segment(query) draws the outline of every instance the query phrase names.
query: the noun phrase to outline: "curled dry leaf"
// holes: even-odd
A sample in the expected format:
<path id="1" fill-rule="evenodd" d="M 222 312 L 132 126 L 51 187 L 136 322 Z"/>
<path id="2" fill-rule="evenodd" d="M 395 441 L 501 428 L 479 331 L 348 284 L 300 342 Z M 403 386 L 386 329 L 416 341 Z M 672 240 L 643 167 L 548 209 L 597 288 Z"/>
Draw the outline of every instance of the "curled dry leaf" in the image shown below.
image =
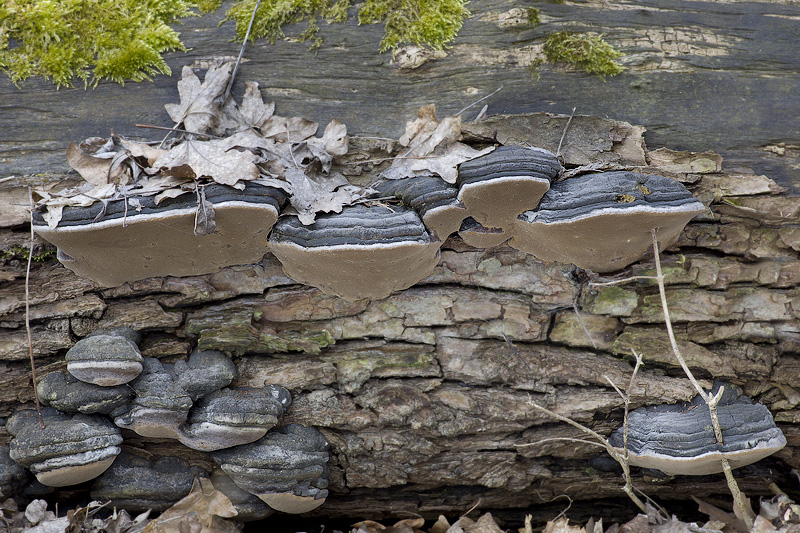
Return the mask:
<path id="1" fill-rule="evenodd" d="M 429 105 L 420 109 L 416 120 L 407 124 L 405 133 L 400 139 L 400 143 L 410 148 L 397 158 L 389 168 L 380 175 L 386 179 L 399 179 L 416 176 L 436 175 L 449 183 L 455 183 L 458 174 L 457 169 L 459 164 L 493 151 L 492 147 L 482 150 L 477 150 L 457 141 L 461 134 L 461 117 L 447 117 L 440 122 L 436 118 L 434 105 Z"/>
<path id="2" fill-rule="evenodd" d="M 301 117 L 293 117 L 289 118 L 276 116 L 272 116 L 261 125 L 262 134 L 265 138 L 269 138 L 279 142 L 287 142 L 296 143 L 301 142 L 314 135 L 318 128 L 318 123 L 309 120 Z"/>
<path id="3" fill-rule="evenodd" d="M 274 102 L 264 103 L 257 82 L 246 81 L 245 84 L 246 89 L 241 103 L 238 108 L 243 125 L 253 128 L 262 128 L 263 124 L 274 114 L 275 106 Z"/>
<path id="4" fill-rule="evenodd" d="M 228 62 L 209 68 L 202 83 L 189 66 L 183 67 L 181 79 L 178 83 L 178 90 L 180 97 L 180 104 L 166 104 L 165 109 L 173 121 L 177 124 L 183 123 L 186 130 L 197 133 L 224 133 L 224 125 L 221 119 L 222 97 L 230 78 L 233 66 L 233 62 Z"/>
<path id="5" fill-rule="evenodd" d="M 210 480 L 204 478 L 194 479 L 193 486 L 189 494 L 165 511 L 145 527 L 144 533 L 233 533 L 241 531 L 242 525 L 225 519 L 237 516 L 237 512 L 230 500 L 221 492 L 215 489 Z"/>
<path id="6" fill-rule="evenodd" d="M 129 152 L 132 157 L 145 159 L 150 167 L 159 157 L 167 152 L 166 150 L 149 145 L 150 144 L 132 141 L 118 135 L 117 138 L 118 142 Z"/>
<path id="7" fill-rule="evenodd" d="M 101 152 L 95 155 L 73 142 L 69 144 L 66 156 L 68 164 L 75 170 L 88 182 L 96 186 L 106 185 L 110 183 L 125 184 L 131 182 L 131 173 L 128 167 L 119 163 L 115 157 L 118 152 Z"/>

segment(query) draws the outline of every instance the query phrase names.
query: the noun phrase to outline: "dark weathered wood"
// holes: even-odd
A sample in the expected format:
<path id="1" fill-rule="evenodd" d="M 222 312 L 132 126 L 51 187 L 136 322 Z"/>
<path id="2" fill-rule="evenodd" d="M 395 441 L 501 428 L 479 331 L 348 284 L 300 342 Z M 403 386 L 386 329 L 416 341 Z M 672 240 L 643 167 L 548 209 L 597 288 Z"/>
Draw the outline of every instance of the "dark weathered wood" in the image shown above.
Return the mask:
<path id="1" fill-rule="evenodd" d="M 281 41 L 271 46 L 262 40 L 247 50 L 233 93 L 241 95 L 243 80 L 258 80 L 266 97 L 276 99 L 279 114 L 304 116 L 325 123 L 335 116 L 348 125 L 351 133 L 396 137 L 421 104 L 436 103 L 442 113 L 452 113 L 503 85 L 504 89 L 488 101 L 490 114 L 544 111 L 567 114 L 576 106 L 578 113 L 611 117 L 647 126 L 650 147 L 666 146 L 675 149 L 720 152 L 734 166 L 745 165 L 782 183 L 798 185 L 795 145 L 800 145 L 796 125 L 800 119 L 800 63 L 796 50 L 798 6 L 791 3 L 640 0 L 620 3 L 599 1 L 523 4 L 514 0 L 487 0 L 470 4 L 473 13 L 446 57 L 410 71 L 391 67 L 391 54 L 377 54 L 382 28 L 375 26 L 357 27 L 353 19 L 346 24 L 322 25 L 326 45 L 309 54 L 306 44 Z M 238 55 L 231 22 L 217 28 L 222 9 L 215 15 L 184 20 L 182 35 L 191 51 L 167 57 L 174 76 L 158 76 L 154 83 L 102 84 L 95 90 L 57 89 L 40 79 L 28 79 L 17 90 L 6 77 L 0 80 L 0 175 L 66 170 L 63 152 L 70 141 L 113 131 L 156 139 L 159 135 L 133 127 L 135 123 L 170 125 L 162 104 L 177 101 L 176 81 L 184 64 L 200 64 L 215 57 Z M 626 54 L 621 60 L 629 69 L 622 75 L 604 79 L 550 65 L 538 66 L 539 81 L 530 74 L 529 66 L 541 57 L 545 36 L 559 30 L 593 31 L 605 34 L 607 40 Z M 533 30 L 511 9 L 531 6 L 540 8 L 543 22 Z M 788 145 L 768 152 L 761 149 L 780 143 Z"/>

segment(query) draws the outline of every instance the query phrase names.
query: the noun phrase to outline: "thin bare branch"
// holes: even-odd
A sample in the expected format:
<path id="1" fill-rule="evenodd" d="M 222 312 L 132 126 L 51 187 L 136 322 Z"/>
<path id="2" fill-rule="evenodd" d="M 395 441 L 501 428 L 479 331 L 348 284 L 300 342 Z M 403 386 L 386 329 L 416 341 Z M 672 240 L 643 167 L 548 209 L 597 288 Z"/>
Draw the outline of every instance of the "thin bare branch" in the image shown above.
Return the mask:
<path id="1" fill-rule="evenodd" d="M 256 14 L 260 6 L 261 0 L 257 0 L 256 4 L 252 13 L 244 39 L 232 73 L 225 91 L 222 104 L 229 98 L 235 78 L 238 68 L 243 56 Z"/>
<path id="2" fill-rule="evenodd" d="M 196 136 L 198 136 L 221 139 L 225 137 L 217 135 L 206 133 L 201 133 L 187 130 L 175 127 L 170 128 L 168 127 L 159 126 L 142 124 L 134 124 L 135 127 L 150 129 L 165 130 L 169 132 L 177 132 L 190 134 Z"/>
<path id="3" fill-rule="evenodd" d="M 533 369 L 522 356 L 505 333 L 504 331 L 502 334 L 505 341 L 511 350 L 530 371 L 533 372 Z"/>
<path id="4" fill-rule="evenodd" d="M 561 156 L 561 148 L 576 110 L 576 108 L 574 107 L 568 120 L 563 131 L 557 150 L 556 154 L 555 154 L 557 158 Z"/>
<path id="5" fill-rule="evenodd" d="M 591 287 L 595 287 L 612 286 L 627 283 L 638 280 L 649 280 L 656 281 L 658 277 L 654 276 L 633 276 L 622 279 L 605 282 L 590 282 L 588 285 Z"/>
<path id="6" fill-rule="evenodd" d="M 597 344 L 594 339 L 590 333 L 583 320 L 578 309 L 577 304 L 574 300 L 572 306 L 575 314 L 585 334 L 596 351 L 598 348 Z"/>
<path id="7" fill-rule="evenodd" d="M 484 101 L 498 93 L 498 92 L 504 88 L 502 84 L 498 89 L 476 101 L 468 105 L 462 109 L 457 113 L 453 116 L 458 116 L 479 103 Z"/>
<path id="8" fill-rule="evenodd" d="M 34 207 L 33 196 L 31 187 L 28 187 L 29 197 L 29 206 L 30 240 L 25 282 L 25 320 L 33 386 L 33 394 L 36 407 L 41 428 L 46 428 L 42 417 L 37 388 L 37 380 L 32 341 L 30 322 L 30 275 L 31 267 L 34 251 L 35 238 L 33 222 L 33 215 Z"/>

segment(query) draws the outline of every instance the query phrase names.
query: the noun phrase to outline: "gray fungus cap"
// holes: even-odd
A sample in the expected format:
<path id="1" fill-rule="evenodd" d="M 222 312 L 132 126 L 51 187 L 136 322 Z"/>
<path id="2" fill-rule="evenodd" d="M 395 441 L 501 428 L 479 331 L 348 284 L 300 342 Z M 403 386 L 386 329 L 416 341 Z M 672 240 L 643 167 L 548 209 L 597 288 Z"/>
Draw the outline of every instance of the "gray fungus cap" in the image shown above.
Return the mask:
<path id="1" fill-rule="evenodd" d="M 130 340 L 127 336 L 103 333 L 86 337 L 78 341 L 66 354 L 67 368 L 68 372 L 81 381 L 102 386 L 111 386 L 125 384 L 136 378 L 142 371 L 142 356 L 136 344 Z"/>
<path id="2" fill-rule="evenodd" d="M 18 410 L 9 418 L 6 428 L 13 437 L 10 443 L 10 458 L 30 470 L 43 485 L 59 487 L 78 484 L 96 477 L 110 466 L 120 451 L 119 446 L 123 440 L 119 429 L 104 416 L 77 414 L 73 415 L 65 414 L 46 406 L 41 412 L 46 428 L 41 428 L 36 410 L 26 409 Z"/>
<path id="3" fill-rule="evenodd" d="M 322 504 L 327 496 L 329 447 L 327 439 L 316 429 L 296 424 L 290 424 L 282 428 L 270 431 L 266 436 L 253 443 L 210 453 L 212 457 L 240 488 L 256 495 L 273 508 L 288 513 L 302 513 L 310 511 Z"/>
<path id="4" fill-rule="evenodd" d="M 109 414 L 114 410 L 127 404 L 134 393 L 128 385 L 102 386 L 87 383 L 79 380 L 69 373 L 61 372 L 53 372 L 41 379 L 37 385 L 37 392 L 41 402 L 64 412 L 78 412 L 86 414 Z"/>
<path id="5" fill-rule="evenodd" d="M 720 457 L 726 457 L 733 469 L 753 463 L 778 451 L 786 445 L 786 439 L 781 431 L 775 424 L 769 409 L 761 404 L 754 404 L 747 398 L 741 395 L 741 390 L 731 384 L 724 384 L 725 392 L 717 408 L 724 444 L 719 446 L 714 435 L 708 407 L 699 395 L 690 403 L 674 404 L 640 408 L 629 413 L 628 442 L 630 465 L 656 469 L 672 475 L 704 475 L 722 472 Z M 609 438 L 609 443 L 618 448 L 623 448 L 623 428 L 619 428 Z M 714 390 L 718 390 L 719 382 Z"/>

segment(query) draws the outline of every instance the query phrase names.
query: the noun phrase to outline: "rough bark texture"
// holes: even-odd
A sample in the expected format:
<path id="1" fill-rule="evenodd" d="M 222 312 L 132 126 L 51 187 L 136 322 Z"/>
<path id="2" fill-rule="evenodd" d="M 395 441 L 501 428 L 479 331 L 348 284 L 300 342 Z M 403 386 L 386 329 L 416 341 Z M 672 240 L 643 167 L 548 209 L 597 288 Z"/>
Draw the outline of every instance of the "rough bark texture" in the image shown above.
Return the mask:
<path id="1" fill-rule="evenodd" d="M 40 375 L 65 368 L 64 353 L 79 339 L 100 328 L 127 326 L 143 331 L 142 354 L 173 362 L 198 346 L 226 351 L 238 365 L 240 386 L 280 383 L 296 398 L 286 420 L 318 426 L 332 442 L 331 497 L 314 515 L 362 518 L 464 512 L 480 498 L 483 508 L 514 509 L 544 504 L 562 493 L 578 500 L 623 497 L 619 473 L 602 469 L 602 452 L 594 446 L 554 440 L 533 446 L 519 446 L 557 437 L 581 437 L 581 433 L 534 410 L 535 401 L 607 435 L 622 423 L 622 402 L 605 377 L 624 387 L 631 373 L 631 348 L 646 356 L 634 390 L 632 407 L 689 399 L 695 394 L 670 354 L 656 286 L 647 280 L 601 289 L 588 286 L 593 276 L 568 265 L 545 264 L 505 246 L 479 251 L 451 237 L 433 276 L 384 300 L 348 302 L 291 282 L 273 257 L 199 277 L 151 279 L 105 290 L 73 275 L 44 252 L 52 249 L 38 240 L 30 284 L 33 343 Z M 238 79 L 258 79 L 279 102 L 279 111 L 324 120 L 336 116 L 364 134 L 396 134 L 418 105 L 435 99 L 451 112 L 502 84 L 506 86 L 489 109 L 509 112 L 572 109 L 650 126 L 649 145 L 701 151 L 713 148 L 734 156 L 737 165 L 724 164 L 716 154 L 644 150 L 639 127 L 591 117 L 575 117 L 563 150 L 570 165 L 611 161 L 672 176 L 684 182 L 711 210 L 693 221 L 663 258 L 669 301 L 681 347 L 692 369 L 706 385 L 713 376 L 736 384 L 770 408 L 790 444 L 775 457 L 736 472 L 744 491 L 751 496 L 767 493 L 762 475 L 788 486 L 788 471 L 800 467 L 800 198 L 793 190 L 792 157 L 796 158 L 798 109 L 790 94 L 798 88 L 797 57 L 787 43 L 800 11 L 793 4 L 670 2 L 541 4 L 544 24 L 535 30 L 500 24 L 500 15 L 517 6 L 515 2 L 491 1 L 470 6 L 476 14 L 446 58 L 410 72 L 389 68 L 376 52 L 377 29 L 330 26 L 329 43 L 346 42 L 347 55 L 335 46 L 308 55 L 300 45 L 255 46 Z M 131 134 L 133 121 L 166 125 L 161 104 L 177 100 L 173 79 L 158 79 L 155 85 L 103 85 L 95 92 L 57 91 L 31 80 L 20 93 L 1 81 L 4 174 L 62 169 L 64 144 L 113 128 Z M 20 248 L 27 247 L 27 183 L 48 187 L 57 178 L 10 179 L 0 183 L 0 404 L 0 418 L 33 399 L 25 330 L 25 265 Z M 537 84 L 524 67 L 540 56 L 543 35 L 566 27 L 602 31 L 627 54 L 628 73 L 605 81 L 544 66 Z M 529 142 L 555 151 L 567 117 L 542 115 L 495 117 L 466 126 L 466 139 Z M 657 484 L 637 470 L 634 481 L 649 495 L 669 499 L 726 494 L 723 476 L 681 477 Z M 170 61 L 172 66 L 234 53 L 225 29 L 190 20 L 183 31 L 192 52 Z M 357 139 L 343 168 L 353 181 L 368 181 L 376 169 L 362 162 L 391 151 L 392 142 Z M 127 445 L 181 456 L 209 469 L 209 457 L 167 440 L 145 439 L 124 431 Z M 614 276 L 653 274 L 652 260 L 647 258 Z M 734 168 L 743 162 L 769 172 L 770 177 Z M 58 498 L 86 492 L 89 485 L 57 493 Z M 101 104 L 124 97 L 126 106 Z M 0 446 L 10 438 L 0 426 Z"/>

